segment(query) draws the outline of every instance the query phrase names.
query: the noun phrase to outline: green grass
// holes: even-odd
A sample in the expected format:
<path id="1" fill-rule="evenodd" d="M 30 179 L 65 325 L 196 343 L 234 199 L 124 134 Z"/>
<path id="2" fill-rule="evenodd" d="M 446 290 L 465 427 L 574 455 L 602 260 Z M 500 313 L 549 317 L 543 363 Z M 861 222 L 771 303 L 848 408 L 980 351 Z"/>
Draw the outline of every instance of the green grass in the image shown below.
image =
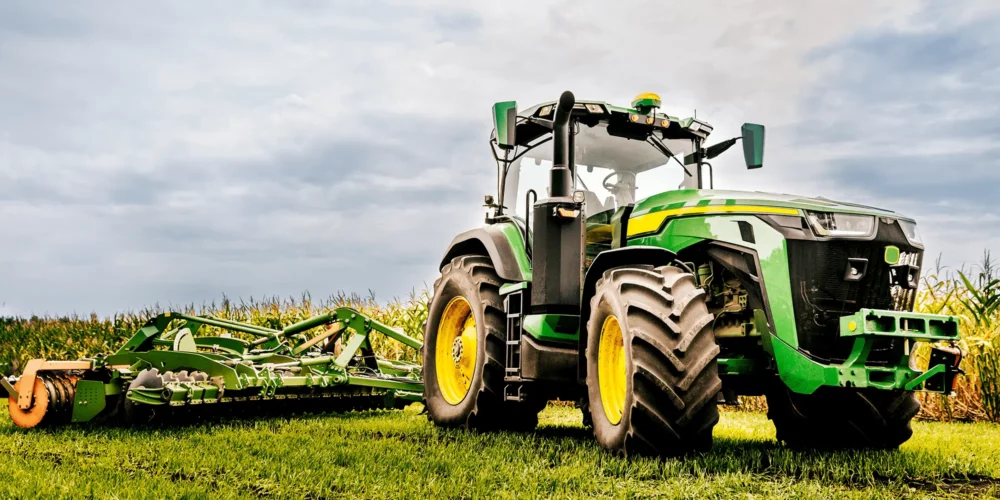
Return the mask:
<path id="1" fill-rule="evenodd" d="M 46 431 L 23 431 L 14 427 L 5 415 L 0 423 L 0 498 L 62 497 L 141 498 L 404 498 L 665 497 L 700 498 L 819 497 L 880 498 L 1000 496 L 1000 424 L 915 422 L 915 437 L 896 452 L 801 453 L 784 449 L 773 440 L 773 425 L 760 413 L 725 412 L 715 431 L 716 443 L 713 452 L 680 459 L 620 459 L 601 452 L 588 431 L 579 425 L 580 411 L 553 405 L 544 410 L 538 431 L 528 434 L 482 434 L 433 428 L 416 404 L 404 411 L 294 416 L 146 430 L 93 427 L 67 427 Z"/>

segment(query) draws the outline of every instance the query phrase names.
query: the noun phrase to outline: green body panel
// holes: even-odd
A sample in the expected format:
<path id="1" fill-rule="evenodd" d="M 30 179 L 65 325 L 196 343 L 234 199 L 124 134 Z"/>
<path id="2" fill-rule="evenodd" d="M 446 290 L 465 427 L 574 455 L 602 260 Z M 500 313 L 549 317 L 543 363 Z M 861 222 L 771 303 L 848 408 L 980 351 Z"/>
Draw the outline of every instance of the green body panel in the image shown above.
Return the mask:
<path id="1" fill-rule="evenodd" d="M 727 243 L 756 251 L 760 262 L 762 276 L 766 289 L 775 335 L 793 348 L 798 348 L 794 311 L 791 296 L 791 286 L 785 241 L 780 233 L 753 215 L 717 215 L 709 216 L 680 217 L 669 221 L 661 233 L 629 240 L 629 245 L 647 245 L 665 248 L 678 252 L 692 245 L 708 240 Z M 755 243 L 743 242 L 737 222 L 744 222 L 752 225 L 755 235 Z M 763 337 L 767 332 L 760 332 Z"/>
<path id="2" fill-rule="evenodd" d="M 102 412 L 106 407 L 106 391 L 105 384 L 99 381 L 85 380 L 81 380 L 76 383 L 76 393 L 74 398 L 71 422 L 85 422 L 91 420 Z"/>
<path id="3" fill-rule="evenodd" d="M 780 379 L 792 390 L 801 393 L 811 393 L 821 386 L 860 387 L 876 387 L 882 389 L 905 389 L 921 372 L 910 369 L 905 359 L 890 367 L 866 367 L 864 363 L 875 335 L 904 337 L 916 341 L 946 340 L 951 341 L 958 339 L 957 321 L 954 317 L 894 311 L 877 311 L 865 309 L 854 315 L 842 319 L 842 335 L 859 337 L 850 358 L 843 365 L 825 365 L 811 359 L 799 349 L 785 241 L 780 233 L 754 215 L 714 215 L 710 216 L 692 216 L 669 219 L 660 233 L 628 240 L 630 245 L 652 245 L 678 252 L 694 244 L 708 240 L 722 242 L 756 251 L 760 262 L 761 272 L 773 324 L 760 323 L 769 330 L 760 333 L 765 349 L 772 353 Z M 754 228 L 755 243 L 743 242 L 737 222 L 746 222 Z M 746 366 L 740 362 L 725 369 L 735 374 L 747 371 Z M 852 320 L 861 325 L 856 332 L 843 333 Z M 900 326 L 904 319 L 915 329 L 904 330 Z"/>
<path id="4" fill-rule="evenodd" d="M 860 214 L 868 214 L 906 220 L 912 219 L 884 209 L 818 198 L 772 193 L 719 190 L 673 190 L 654 195 L 638 201 L 632 213 L 632 218 L 651 212 L 691 206 L 744 205 L 783 208 L 829 212 Z"/>
<path id="5" fill-rule="evenodd" d="M 820 199 L 768 193 L 706 190 L 676 190 L 655 195 L 638 202 L 629 219 L 630 224 L 643 215 L 672 210 L 654 230 L 627 239 L 627 246 L 642 245 L 653 246 L 680 252 L 696 244 L 708 241 L 720 242 L 754 251 L 758 257 L 771 320 L 760 310 L 755 311 L 753 323 L 762 349 L 773 361 L 780 379 L 792 390 L 799 393 L 811 393 L 821 386 L 919 390 L 926 380 L 943 371 L 944 367 L 931 367 L 926 373 L 911 369 L 905 359 L 894 366 L 864 366 L 873 339 L 878 336 L 905 337 L 913 341 L 958 340 L 957 323 L 954 317 L 893 311 L 866 310 L 842 319 L 842 335 L 858 337 L 849 360 L 839 366 L 819 363 L 800 350 L 795 321 L 786 241 L 782 234 L 755 215 L 755 208 L 764 213 L 801 216 L 803 210 L 864 214 L 910 220 L 887 210 Z M 523 323 L 525 331 L 538 340 L 573 342 L 579 337 L 579 322 L 568 321 L 557 315 L 526 315 Z M 768 373 L 767 363 L 745 352 L 747 356 L 719 359 L 720 376 L 756 376 Z M 509 223 L 507 233 L 526 277 L 530 272 L 530 262 L 525 253 L 520 232 Z M 750 224 L 755 237 L 752 244 L 743 240 L 738 223 Z M 504 294 L 523 288 L 523 284 L 507 284 L 501 290 Z M 898 249 L 888 249 L 886 257 L 898 259 Z M 859 325 L 856 331 L 848 331 L 847 326 L 853 320 Z"/>
<path id="6" fill-rule="evenodd" d="M 501 229 L 517 261 L 517 265 L 526 281 L 531 281 L 532 272 L 530 259 L 527 254 L 524 238 L 519 228 L 512 222 L 505 222 L 494 225 Z"/>
<path id="7" fill-rule="evenodd" d="M 541 341 L 575 344 L 579 338 L 578 330 L 580 321 L 578 315 L 541 314 L 525 315 L 522 323 L 524 331 L 533 337 Z"/>

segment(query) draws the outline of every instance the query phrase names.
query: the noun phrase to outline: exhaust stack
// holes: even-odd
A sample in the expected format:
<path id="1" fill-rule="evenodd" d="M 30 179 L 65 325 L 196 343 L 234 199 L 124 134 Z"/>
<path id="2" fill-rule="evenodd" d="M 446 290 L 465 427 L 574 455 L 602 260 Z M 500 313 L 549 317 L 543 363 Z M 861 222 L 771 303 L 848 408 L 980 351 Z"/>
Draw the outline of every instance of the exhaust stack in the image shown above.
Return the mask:
<path id="1" fill-rule="evenodd" d="M 550 171 L 550 196 L 554 198 L 571 196 L 572 188 L 572 176 L 574 168 L 572 153 L 572 143 L 573 137 L 571 133 L 570 118 L 575 102 L 575 98 L 572 92 L 566 90 L 560 97 L 555 113 L 553 125 L 553 165 Z"/>
<path id="2" fill-rule="evenodd" d="M 562 314 L 578 314 L 583 274 L 583 218 L 582 205 L 572 200 L 573 182 L 575 173 L 573 124 L 571 118 L 576 99 L 572 92 L 566 91 L 560 96 L 553 123 L 553 163 L 550 173 L 549 197 L 538 201 L 532 209 L 533 224 L 531 309 L 533 313 Z"/>

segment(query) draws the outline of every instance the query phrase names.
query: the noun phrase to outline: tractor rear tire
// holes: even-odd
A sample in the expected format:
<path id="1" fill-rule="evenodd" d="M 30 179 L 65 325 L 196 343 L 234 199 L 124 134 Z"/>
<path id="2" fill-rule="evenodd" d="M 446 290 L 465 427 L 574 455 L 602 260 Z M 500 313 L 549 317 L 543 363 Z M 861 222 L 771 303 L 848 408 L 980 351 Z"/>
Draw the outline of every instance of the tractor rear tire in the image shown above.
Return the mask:
<path id="1" fill-rule="evenodd" d="M 522 402 L 507 402 L 504 398 L 506 319 L 498 288 L 505 283 L 499 276 L 491 260 L 486 256 L 466 255 L 457 257 L 443 267 L 441 277 L 436 281 L 426 323 L 423 350 L 425 389 L 424 397 L 429 417 L 437 426 L 484 430 L 508 430 L 531 431 L 537 426 L 537 415 L 547 401 L 537 398 Z"/>
<path id="2" fill-rule="evenodd" d="M 866 389 L 822 388 L 809 395 L 798 394 L 791 391 L 780 380 L 767 394 L 768 416 L 775 424 L 777 440 L 795 449 L 896 449 L 913 435 L 910 422 L 920 410 L 920 405 L 912 392 Z"/>
<path id="3" fill-rule="evenodd" d="M 703 290 L 697 287 L 693 275 L 675 267 L 634 266 L 608 270 L 597 283 L 587 327 L 587 379 L 589 407 L 595 435 L 601 446 L 618 455 L 678 455 L 693 451 L 705 451 L 711 447 L 713 429 L 719 418 L 716 399 L 721 387 L 716 360 L 720 350 L 714 338 L 713 315 L 708 312 Z"/>

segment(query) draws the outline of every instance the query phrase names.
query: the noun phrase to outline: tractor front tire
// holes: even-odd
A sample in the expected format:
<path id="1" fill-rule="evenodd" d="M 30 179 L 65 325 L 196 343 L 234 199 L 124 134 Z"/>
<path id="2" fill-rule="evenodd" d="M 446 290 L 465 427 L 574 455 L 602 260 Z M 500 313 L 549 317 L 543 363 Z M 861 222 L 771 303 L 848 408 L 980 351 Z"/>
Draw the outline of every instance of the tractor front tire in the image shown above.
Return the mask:
<path id="1" fill-rule="evenodd" d="M 920 405 L 912 392 L 868 389 L 822 388 L 809 395 L 798 394 L 791 391 L 778 380 L 767 394 L 768 416 L 775 424 L 777 440 L 794 449 L 896 449 L 913 435 L 910 422 L 920 410 Z"/>
<path id="2" fill-rule="evenodd" d="M 620 455 L 677 455 L 693 451 L 703 451 L 711 448 L 713 428 L 719 419 L 716 399 L 721 387 L 716 360 L 720 350 L 715 341 L 713 329 L 713 315 L 709 313 L 704 298 L 704 291 L 696 286 L 694 276 L 676 267 L 635 266 L 608 270 L 598 281 L 587 326 L 587 378 L 589 409 L 596 439 L 603 448 Z"/>
<path id="3" fill-rule="evenodd" d="M 430 419 L 438 426 L 483 430 L 533 430 L 537 424 L 537 414 L 544 407 L 545 401 L 508 402 L 504 400 L 505 352 L 506 319 L 498 289 L 503 283 L 490 259 L 486 256 L 466 255 L 457 257 L 443 267 L 441 277 L 436 281 L 425 327 L 423 354 L 425 386 L 424 398 Z"/>

